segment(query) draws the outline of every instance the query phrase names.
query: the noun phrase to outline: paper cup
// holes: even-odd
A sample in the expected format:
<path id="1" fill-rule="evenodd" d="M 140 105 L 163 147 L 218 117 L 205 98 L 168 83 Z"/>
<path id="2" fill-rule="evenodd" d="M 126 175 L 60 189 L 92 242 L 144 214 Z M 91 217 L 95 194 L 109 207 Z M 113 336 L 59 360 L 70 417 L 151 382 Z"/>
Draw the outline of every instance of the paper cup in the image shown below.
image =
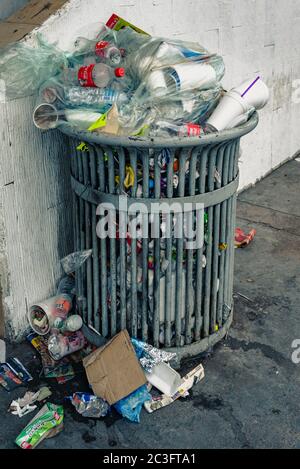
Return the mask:
<path id="1" fill-rule="evenodd" d="M 250 80 L 246 81 L 237 87 L 232 90 L 236 92 L 246 101 L 248 105 L 255 108 L 258 110 L 263 108 L 267 103 L 269 99 L 270 95 L 269 89 L 266 84 L 262 81 L 260 77 Z"/>
<path id="2" fill-rule="evenodd" d="M 34 125 L 38 128 L 42 130 L 47 130 L 52 129 L 57 127 L 58 119 L 58 111 L 54 105 L 47 103 L 42 103 L 37 106 L 34 110 L 33 115 L 33 119 Z"/>
<path id="3" fill-rule="evenodd" d="M 207 121 L 207 125 L 208 124 L 214 127 L 217 131 L 221 131 L 227 128 L 228 125 L 238 117 L 249 111 L 250 107 L 246 101 L 235 91 L 231 91 L 226 93 L 213 113 Z"/>

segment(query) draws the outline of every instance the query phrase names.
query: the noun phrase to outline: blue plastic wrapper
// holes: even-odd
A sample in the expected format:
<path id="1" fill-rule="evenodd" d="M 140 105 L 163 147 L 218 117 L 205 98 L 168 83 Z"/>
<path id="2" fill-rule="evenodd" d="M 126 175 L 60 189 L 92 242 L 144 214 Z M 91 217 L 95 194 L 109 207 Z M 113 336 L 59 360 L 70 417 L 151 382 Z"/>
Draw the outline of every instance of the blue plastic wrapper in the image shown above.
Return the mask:
<path id="1" fill-rule="evenodd" d="M 144 402 L 151 400 L 151 396 L 147 389 L 146 385 L 143 385 L 135 391 L 126 397 L 114 404 L 115 409 L 124 417 L 133 422 L 140 423 L 140 413 L 143 406 Z"/>

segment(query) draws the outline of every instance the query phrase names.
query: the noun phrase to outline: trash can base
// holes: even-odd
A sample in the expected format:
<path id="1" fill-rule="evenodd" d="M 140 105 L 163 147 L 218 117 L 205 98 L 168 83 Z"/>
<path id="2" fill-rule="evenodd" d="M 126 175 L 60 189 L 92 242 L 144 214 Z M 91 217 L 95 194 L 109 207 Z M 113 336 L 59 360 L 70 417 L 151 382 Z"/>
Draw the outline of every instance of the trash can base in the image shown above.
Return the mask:
<path id="1" fill-rule="evenodd" d="M 162 350 L 169 352 L 175 353 L 177 354 L 176 358 L 171 361 L 171 364 L 174 369 L 179 369 L 181 365 L 181 360 L 188 358 L 192 358 L 204 352 L 215 345 L 223 339 L 227 333 L 232 323 L 233 319 L 233 307 L 226 321 L 222 327 L 216 332 L 198 341 L 191 344 L 176 348 L 177 347 L 165 348 Z"/>

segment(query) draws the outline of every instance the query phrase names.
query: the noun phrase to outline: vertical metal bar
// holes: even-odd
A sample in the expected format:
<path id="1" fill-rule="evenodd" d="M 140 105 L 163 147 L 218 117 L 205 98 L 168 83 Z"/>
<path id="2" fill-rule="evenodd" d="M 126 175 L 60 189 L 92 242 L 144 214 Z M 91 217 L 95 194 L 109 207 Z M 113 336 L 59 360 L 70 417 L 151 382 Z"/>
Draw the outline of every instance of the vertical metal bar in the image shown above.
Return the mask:
<path id="1" fill-rule="evenodd" d="M 202 308 L 203 274 L 202 260 L 203 258 L 203 246 L 199 249 L 197 249 L 196 269 L 196 284 L 195 307 L 195 328 L 194 337 L 195 341 L 200 340 L 201 334 L 201 330 L 203 323 Z M 199 169 L 198 188 L 198 192 L 201 194 L 205 193 L 206 184 L 207 164 L 207 160 L 209 151 L 207 147 L 204 147 L 199 156 L 198 165 Z M 203 221 L 204 224 L 204 218 Z"/>
<path id="2" fill-rule="evenodd" d="M 191 248 L 186 248 L 186 257 L 187 261 L 186 274 L 185 305 L 186 303 L 185 326 L 185 343 L 190 344 L 192 340 L 192 317 L 194 310 L 195 302 L 195 298 L 193 286 L 193 260 L 194 250 Z M 196 179 L 196 166 L 199 149 L 197 147 L 191 150 L 189 164 L 189 180 L 188 195 L 191 196 L 195 195 Z M 194 230 L 194 209 L 190 212 L 184 214 L 187 220 L 186 226 L 188 227 L 190 224 L 191 229 Z M 186 242 L 189 241 L 188 237 L 189 233 L 185 233 Z M 189 224 L 188 221 L 189 217 L 191 219 Z M 191 239 L 190 242 L 194 242 Z"/>
<path id="3" fill-rule="evenodd" d="M 220 255 L 220 268 L 219 279 L 220 279 L 218 296 L 217 309 L 217 321 L 219 326 L 221 326 L 223 319 L 224 297 L 224 284 L 228 281 L 225 277 L 225 259 L 228 246 L 226 242 L 226 230 L 227 208 L 227 199 L 221 203 L 220 230 L 220 243 L 225 244 L 224 249 L 221 250 Z M 227 143 L 224 152 L 222 174 L 222 187 L 226 186 L 228 182 L 228 172 L 230 153 L 231 144 Z"/>
<path id="4" fill-rule="evenodd" d="M 165 326 L 164 343 L 164 347 L 170 347 L 171 345 L 172 334 L 171 327 L 172 326 L 171 321 L 172 295 L 173 291 L 172 286 L 172 239 L 173 235 L 172 234 L 173 216 L 170 212 L 165 216 L 166 228 L 168 235 L 165 241 L 166 243 L 166 254 L 167 268 L 165 274 L 165 318 L 164 322 Z M 170 156 L 169 160 L 167 164 L 167 185 L 166 192 L 167 198 L 173 198 L 173 186 L 174 164 L 174 150 L 170 151 Z"/>
<path id="5" fill-rule="evenodd" d="M 87 313 L 87 303 L 86 280 L 86 266 L 85 264 L 78 269 L 79 283 L 79 294 L 80 306 L 82 311 L 82 315 L 85 322 L 88 320 Z M 85 204 L 83 199 L 79 196 L 79 251 L 85 250 Z M 78 178 L 79 182 L 84 183 L 83 166 L 83 161 L 86 157 L 87 153 L 79 150 L 77 154 L 78 158 Z"/>
<path id="6" fill-rule="evenodd" d="M 232 201 L 232 197 L 230 197 L 227 202 L 227 208 L 226 231 L 226 240 L 228 247 L 226 251 L 225 262 L 225 275 L 224 298 L 224 302 L 226 306 L 231 307 L 230 281 L 231 270 L 232 266 L 232 249 L 234 249 L 233 236 L 233 230 L 232 209 L 233 208 Z M 235 153 L 235 143 L 233 140 L 230 145 L 230 154 L 228 168 L 228 183 L 233 180 L 234 163 Z"/>
<path id="7" fill-rule="evenodd" d="M 137 336 L 138 317 L 137 316 L 137 245 L 136 232 L 131 239 L 131 333 L 133 337 Z M 134 182 L 131 191 L 132 197 L 135 197 L 136 193 L 137 183 L 137 174 L 136 170 L 137 166 L 137 153 L 135 148 L 129 150 L 130 152 L 130 165 L 133 171 L 134 175 Z M 132 216 L 136 217 L 136 214 L 132 214 Z"/>
<path id="8" fill-rule="evenodd" d="M 148 237 L 143 236 L 142 245 L 142 339 L 146 342 L 148 339 L 148 251 L 149 241 Z M 143 171 L 142 172 L 143 176 L 142 189 L 144 198 L 149 198 L 149 149 L 143 150 L 141 155 Z M 143 230 L 148 229 L 149 219 L 148 214 L 142 214 L 143 226 Z"/>
<path id="9" fill-rule="evenodd" d="M 203 326 L 204 332 L 204 337 L 209 336 L 210 316 L 211 287 L 211 278 L 212 256 L 212 240 L 213 232 L 212 234 L 213 222 L 213 207 L 208 207 L 208 233 L 206 249 L 206 266 L 205 277 L 204 310 L 204 322 Z M 210 149 L 208 157 L 208 173 L 207 178 L 208 188 L 208 192 L 214 191 L 214 178 L 216 157 L 217 151 L 217 146 Z"/>
<path id="10" fill-rule="evenodd" d="M 110 336 L 114 336 L 116 332 L 117 301 L 116 274 L 116 239 L 110 235 L 109 239 L 110 251 L 110 289 L 111 287 L 110 296 Z M 105 153 L 107 154 L 108 162 L 108 189 L 110 194 L 115 194 L 115 169 L 114 152 L 111 147 L 105 147 Z M 114 228 L 117 229 L 116 225 Z"/>
<path id="11" fill-rule="evenodd" d="M 93 325 L 98 331 L 100 326 L 100 300 L 99 296 L 100 292 L 100 276 L 99 257 L 98 242 L 96 230 L 96 212 L 97 206 L 91 204 L 92 216 L 92 243 L 93 255 L 92 259 L 93 269 Z M 94 147 L 90 146 L 90 163 L 91 185 L 94 189 L 97 189 L 97 171 L 95 149 Z"/>
<path id="12" fill-rule="evenodd" d="M 106 239 L 100 239 L 100 252 L 101 274 L 101 333 L 105 338 L 108 334 L 108 318 L 107 301 L 108 297 L 107 292 L 107 244 Z M 105 154 L 103 150 L 100 146 L 97 146 L 97 157 L 98 169 L 99 187 L 99 191 L 105 192 Z"/>
<path id="13" fill-rule="evenodd" d="M 159 347 L 159 338 L 160 316 L 160 233 L 155 233 L 159 235 L 154 240 L 154 303 L 153 326 L 153 342 L 154 346 Z M 154 161 L 154 194 L 155 198 L 160 198 L 161 188 L 161 171 L 159 163 L 159 157 L 160 151 L 155 152 Z M 154 217 L 154 223 L 156 227 L 160 227 L 160 214 L 155 212 Z"/>
<path id="14" fill-rule="evenodd" d="M 127 242 L 126 238 L 122 237 L 119 239 L 120 255 L 120 277 L 119 281 L 120 289 L 120 329 L 122 330 L 126 329 L 126 320 L 127 316 L 126 314 L 127 306 L 126 301 L 127 303 L 127 261 L 126 263 L 127 252 L 126 248 Z M 123 148 L 118 148 L 119 162 L 119 175 L 120 195 L 125 195 L 124 183 L 125 177 L 125 153 Z M 123 223 L 122 216 L 127 218 L 127 214 L 119 214 L 119 232 L 122 228 L 120 223 Z M 127 222 L 125 227 L 123 227 L 127 234 Z"/>
<path id="15" fill-rule="evenodd" d="M 88 324 L 92 324 L 93 316 L 93 297 L 92 293 L 93 289 L 92 287 L 93 283 L 92 278 L 92 260 L 90 256 L 86 262 L 86 282 L 87 304 L 87 308 Z M 91 204 L 86 201 L 85 204 L 85 249 L 89 249 L 92 247 L 91 234 Z M 89 187 L 90 184 L 90 177 L 89 164 L 90 152 L 86 152 L 83 161 L 83 170 L 84 184 Z"/>
<path id="16" fill-rule="evenodd" d="M 183 310 L 182 297 L 182 282 L 184 274 L 183 267 L 183 213 L 176 213 L 176 228 L 179 234 L 177 241 L 176 258 L 176 272 L 175 313 L 175 334 L 176 346 L 180 346 L 182 340 L 181 336 L 182 332 L 182 314 Z M 179 156 L 179 174 L 178 193 L 178 197 L 183 197 L 185 192 L 185 183 L 186 161 L 187 154 L 188 150 L 181 148 Z"/>
<path id="17" fill-rule="evenodd" d="M 231 215 L 232 221 L 232 228 L 230 236 L 231 236 L 231 261 L 229 281 L 229 291 L 228 304 L 231 308 L 233 301 L 232 296 L 233 292 L 234 270 L 234 253 L 235 255 L 234 239 L 236 219 L 236 208 L 237 196 L 235 193 L 232 197 L 232 211 Z M 237 139 L 234 144 L 233 166 L 232 171 L 232 180 L 237 176 L 238 172 L 238 167 L 239 149 L 240 141 L 241 140 Z"/>
<path id="18" fill-rule="evenodd" d="M 220 204 L 214 205 L 213 214 L 213 243 L 212 266 L 212 286 L 211 301 L 210 324 L 210 333 L 214 333 L 216 331 L 217 307 L 217 295 L 220 281 L 219 274 L 219 245 L 220 223 Z M 224 149 L 224 144 L 221 144 L 217 150 L 216 163 L 216 171 L 219 177 L 222 173 Z M 219 189 L 221 186 L 221 181 L 217 179 L 215 175 L 215 189 Z"/>

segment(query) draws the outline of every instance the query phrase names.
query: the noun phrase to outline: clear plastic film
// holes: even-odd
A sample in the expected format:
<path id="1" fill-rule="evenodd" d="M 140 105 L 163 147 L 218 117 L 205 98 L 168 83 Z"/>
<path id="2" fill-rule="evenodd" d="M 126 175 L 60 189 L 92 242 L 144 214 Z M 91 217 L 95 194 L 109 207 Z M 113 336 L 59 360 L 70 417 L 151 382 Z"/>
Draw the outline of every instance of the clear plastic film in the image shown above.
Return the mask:
<path id="1" fill-rule="evenodd" d="M 53 77 L 59 73 L 63 68 L 67 66 L 67 59 L 66 54 L 55 46 L 46 42 L 41 35 L 37 35 L 36 40 L 36 47 L 32 47 L 23 42 L 16 43 L 12 46 L 8 46 L 0 51 L 0 73 L 1 89 L 4 101 L 7 101 L 35 94 L 39 88 L 49 77 Z"/>
<path id="2" fill-rule="evenodd" d="M 74 252 L 65 257 L 66 258 L 61 259 L 61 264 L 65 273 L 70 274 L 78 270 L 86 261 L 92 254 L 92 249 L 88 249 L 90 250 L 78 251 Z"/>

